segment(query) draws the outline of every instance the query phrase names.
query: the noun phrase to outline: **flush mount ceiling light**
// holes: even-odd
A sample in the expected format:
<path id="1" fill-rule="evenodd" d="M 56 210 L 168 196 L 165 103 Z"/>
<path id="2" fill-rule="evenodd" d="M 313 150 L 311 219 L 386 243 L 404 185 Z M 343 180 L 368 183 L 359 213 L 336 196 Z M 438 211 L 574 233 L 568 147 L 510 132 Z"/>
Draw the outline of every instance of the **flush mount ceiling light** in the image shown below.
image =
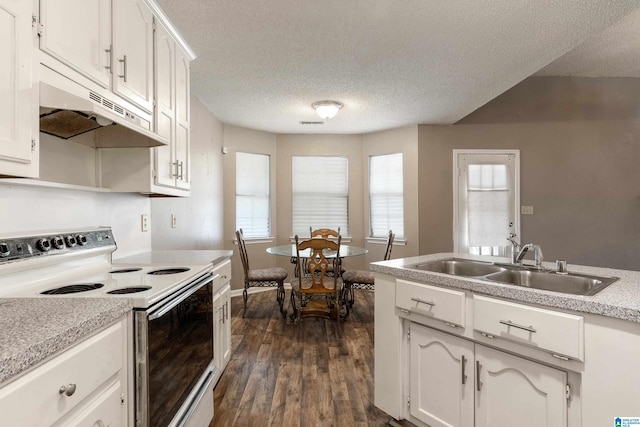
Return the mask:
<path id="1" fill-rule="evenodd" d="M 318 115 L 324 119 L 329 119 L 334 117 L 337 113 L 343 106 L 343 104 L 335 101 L 330 101 L 319 101 L 312 104 L 312 106 L 316 111 Z"/>

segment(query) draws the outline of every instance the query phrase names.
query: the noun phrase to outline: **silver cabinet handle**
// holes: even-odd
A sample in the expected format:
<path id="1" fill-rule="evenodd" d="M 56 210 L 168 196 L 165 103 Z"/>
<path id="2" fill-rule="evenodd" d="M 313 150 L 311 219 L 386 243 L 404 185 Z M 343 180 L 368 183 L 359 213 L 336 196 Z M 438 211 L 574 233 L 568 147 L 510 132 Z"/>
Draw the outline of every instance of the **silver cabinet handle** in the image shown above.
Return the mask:
<path id="1" fill-rule="evenodd" d="M 538 331 L 532 326 L 525 326 L 517 324 L 514 323 L 509 320 L 503 321 L 505 320 L 500 320 L 499 323 L 512 327 L 513 327 L 530 332 L 535 333 Z"/>
<path id="2" fill-rule="evenodd" d="M 481 365 L 479 361 L 476 361 L 476 383 L 477 391 L 481 391 L 482 384 L 480 380 Z"/>
<path id="3" fill-rule="evenodd" d="M 171 165 L 175 166 L 175 173 L 173 175 L 174 178 L 178 178 L 180 177 L 179 170 L 179 162 L 177 161 L 175 162 L 171 162 Z"/>
<path id="4" fill-rule="evenodd" d="M 429 301 L 423 300 L 419 298 L 414 298 L 416 297 L 410 299 L 415 302 L 425 304 L 430 306 L 434 306 L 436 305 L 433 301 Z"/>
<path id="5" fill-rule="evenodd" d="M 123 55 L 123 59 L 118 60 L 119 62 L 123 64 L 123 74 L 119 75 L 117 76 L 124 79 L 122 80 L 127 83 L 127 56 L 125 55 Z"/>
<path id="6" fill-rule="evenodd" d="M 67 396 L 71 396 L 75 393 L 76 389 L 76 384 L 72 383 L 71 383 L 67 385 L 62 385 L 59 389 L 59 394 L 64 394 Z"/>
<path id="7" fill-rule="evenodd" d="M 108 65 L 105 65 L 104 68 L 111 71 L 112 66 L 111 63 L 111 54 L 112 50 L 111 45 L 108 49 L 104 49 L 105 53 L 107 53 L 108 59 L 107 61 Z"/>
<path id="8" fill-rule="evenodd" d="M 465 372 L 466 372 L 466 364 L 467 360 L 465 356 L 463 354 L 462 359 L 461 367 L 462 371 L 462 383 L 463 385 L 466 384 L 467 376 Z"/>
<path id="9" fill-rule="evenodd" d="M 184 180 L 183 173 L 183 161 L 180 161 L 178 166 L 179 168 L 179 173 L 178 178 L 182 180 L 183 178 Z"/>

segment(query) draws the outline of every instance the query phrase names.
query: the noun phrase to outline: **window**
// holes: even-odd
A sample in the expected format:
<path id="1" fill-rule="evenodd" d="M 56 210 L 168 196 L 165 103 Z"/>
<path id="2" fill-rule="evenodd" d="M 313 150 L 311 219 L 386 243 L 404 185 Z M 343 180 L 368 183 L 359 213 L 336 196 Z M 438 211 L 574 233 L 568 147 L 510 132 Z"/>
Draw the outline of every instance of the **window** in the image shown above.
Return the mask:
<path id="1" fill-rule="evenodd" d="M 318 228 L 328 228 L 336 230 L 340 227 L 342 235 L 349 235 L 348 222 L 348 158 L 333 156 L 292 156 L 292 235 L 309 236 L 309 227 Z"/>
<path id="2" fill-rule="evenodd" d="M 242 228 L 245 237 L 250 238 L 270 237 L 271 233 L 270 220 L 270 155 L 236 152 L 236 229 Z"/>
<path id="3" fill-rule="evenodd" d="M 490 150 L 478 150 L 471 152 L 462 152 L 454 149 L 454 160 L 456 164 L 454 170 L 455 194 L 454 201 L 454 251 L 482 255 L 508 256 L 507 249 L 510 245 L 506 238 L 519 233 L 519 216 L 517 215 L 519 202 L 519 154 L 517 150 L 502 152 Z"/>
<path id="4" fill-rule="evenodd" d="M 370 228 L 369 233 L 370 237 L 387 238 L 389 230 L 393 230 L 397 237 L 404 237 L 403 186 L 403 153 L 396 153 L 387 155 L 369 156 L 369 184 Z"/>

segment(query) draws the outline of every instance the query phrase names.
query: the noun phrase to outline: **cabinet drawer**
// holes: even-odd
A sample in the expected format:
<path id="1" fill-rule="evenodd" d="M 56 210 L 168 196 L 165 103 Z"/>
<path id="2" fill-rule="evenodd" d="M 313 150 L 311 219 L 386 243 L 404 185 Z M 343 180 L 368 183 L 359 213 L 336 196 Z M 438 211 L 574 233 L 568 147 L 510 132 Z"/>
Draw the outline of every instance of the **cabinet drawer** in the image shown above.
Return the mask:
<path id="1" fill-rule="evenodd" d="M 221 279 L 221 283 L 226 283 L 230 281 L 231 277 L 232 268 L 231 267 L 231 260 L 226 260 L 222 263 L 214 265 L 214 274 L 219 274 Z"/>
<path id="2" fill-rule="evenodd" d="M 547 350 L 560 356 L 564 356 L 582 361 L 584 357 L 584 336 L 583 317 L 563 313 L 485 297 L 474 295 L 473 299 L 474 307 L 474 330 L 522 344 Z"/>
<path id="3" fill-rule="evenodd" d="M 424 284 L 397 279 L 396 286 L 396 306 L 401 310 L 406 311 L 460 326 L 465 327 L 465 296 L 464 292 L 440 288 Z"/>
<path id="4" fill-rule="evenodd" d="M 0 390 L 0 411 L 3 425 L 22 426 L 38 426 L 51 424 L 75 407 L 110 378 L 117 374 L 122 368 L 123 349 L 125 337 L 121 321 L 75 346 L 21 377 Z M 59 392 L 60 387 L 75 384 L 75 392 L 70 396 Z"/>

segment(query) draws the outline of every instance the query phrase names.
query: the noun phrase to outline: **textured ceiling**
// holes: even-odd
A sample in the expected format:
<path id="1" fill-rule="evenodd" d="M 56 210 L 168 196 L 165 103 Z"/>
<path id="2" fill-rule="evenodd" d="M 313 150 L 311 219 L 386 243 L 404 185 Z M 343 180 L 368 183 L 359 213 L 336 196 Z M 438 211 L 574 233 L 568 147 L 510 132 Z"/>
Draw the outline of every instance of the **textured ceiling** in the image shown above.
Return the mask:
<path id="1" fill-rule="evenodd" d="M 192 92 L 224 123 L 277 133 L 364 133 L 414 124 L 449 124 L 455 122 L 616 22 L 640 6 L 638 0 L 520 0 L 516 1 L 496 0 L 269 0 L 157 0 L 161 6 L 199 57 L 192 63 Z M 323 122 L 310 107 L 313 102 L 326 99 L 340 101 L 345 105 L 335 118 Z M 547 68 L 549 74 L 568 73 L 585 60 L 579 58 L 565 66 L 560 62 Z M 323 124 L 303 125 L 300 121 L 319 121 Z"/>

